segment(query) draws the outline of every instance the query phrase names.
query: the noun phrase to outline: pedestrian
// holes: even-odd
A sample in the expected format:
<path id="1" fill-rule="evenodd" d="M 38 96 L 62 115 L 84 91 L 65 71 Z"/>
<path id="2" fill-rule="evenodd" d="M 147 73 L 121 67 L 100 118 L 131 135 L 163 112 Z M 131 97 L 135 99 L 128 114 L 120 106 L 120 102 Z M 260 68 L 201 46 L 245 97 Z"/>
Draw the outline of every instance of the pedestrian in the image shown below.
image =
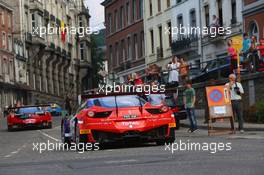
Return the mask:
<path id="1" fill-rule="evenodd" d="M 187 63 L 184 58 L 181 58 L 180 61 L 180 67 L 179 69 L 180 75 L 181 81 L 180 79 L 181 83 L 185 84 L 185 83 L 188 79 L 189 67 Z"/>
<path id="2" fill-rule="evenodd" d="M 238 71 L 236 71 L 238 68 L 238 56 L 236 52 L 236 51 L 232 45 L 232 40 L 230 39 L 227 44 L 228 44 L 228 56 L 230 56 L 230 64 L 231 62 L 230 67 L 230 71 L 231 73 L 235 73 Z"/>
<path id="3" fill-rule="evenodd" d="M 69 115 L 73 114 L 72 113 L 72 109 L 71 100 L 69 96 L 70 95 L 67 95 L 65 101 L 65 108 Z"/>
<path id="4" fill-rule="evenodd" d="M 178 61 L 176 56 L 175 55 L 172 59 L 172 60 L 167 66 L 168 71 L 169 69 L 169 78 L 168 82 L 171 88 L 172 87 L 178 87 L 179 85 L 179 74 L 178 70 L 180 66 L 180 63 Z"/>
<path id="5" fill-rule="evenodd" d="M 242 99 L 242 95 L 244 94 L 244 90 L 241 84 L 242 83 L 237 82 L 236 79 L 236 75 L 234 74 L 230 74 L 229 77 L 229 82 L 225 85 L 228 89 L 230 93 L 231 102 L 232 102 L 233 113 L 236 118 L 237 118 L 239 126 L 238 124 L 238 128 L 241 133 L 245 132 L 244 131 L 243 124 L 243 116 Z"/>
<path id="6" fill-rule="evenodd" d="M 197 122 L 195 112 L 195 111 L 196 93 L 193 87 L 192 88 L 192 83 L 189 79 L 186 83 L 186 89 L 183 94 L 183 99 L 184 103 L 188 118 L 189 118 L 190 122 L 190 130 L 189 128 L 188 132 L 195 132 L 193 131 L 197 130 Z"/>

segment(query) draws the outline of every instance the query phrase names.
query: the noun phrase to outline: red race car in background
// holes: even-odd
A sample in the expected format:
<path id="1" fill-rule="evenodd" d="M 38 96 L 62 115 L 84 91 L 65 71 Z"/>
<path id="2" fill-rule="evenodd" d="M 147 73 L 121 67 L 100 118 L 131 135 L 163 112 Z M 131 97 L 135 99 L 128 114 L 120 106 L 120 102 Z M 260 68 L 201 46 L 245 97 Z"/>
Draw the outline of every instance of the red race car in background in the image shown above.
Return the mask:
<path id="1" fill-rule="evenodd" d="M 85 101 L 77 111 L 76 114 L 62 120 L 61 126 L 62 142 L 67 143 L 75 142 L 76 144 L 81 143 L 99 143 L 100 145 L 104 143 L 111 142 L 133 140 L 139 140 L 142 142 L 155 142 L 159 145 L 174 142 L 175 138 L 175 129 L 176 125 L 173 113 L 169 108 L 169 107 L 163 104 L 156 105 L 152 105 L 139 95 L 112 94 L 107 96 L 93 95 L 87 96 Z"/>
<path id="2" fill-rule="evenodd" d="M 20 107 L 8 108 L 7 123 L 8 131 L 11 131 L 15 129 L 19 129 L 31 127 L 48 128 L 52 128 L 52 117 L 50 113 L 45 111 L 46 106 L 24 106 Z"/>

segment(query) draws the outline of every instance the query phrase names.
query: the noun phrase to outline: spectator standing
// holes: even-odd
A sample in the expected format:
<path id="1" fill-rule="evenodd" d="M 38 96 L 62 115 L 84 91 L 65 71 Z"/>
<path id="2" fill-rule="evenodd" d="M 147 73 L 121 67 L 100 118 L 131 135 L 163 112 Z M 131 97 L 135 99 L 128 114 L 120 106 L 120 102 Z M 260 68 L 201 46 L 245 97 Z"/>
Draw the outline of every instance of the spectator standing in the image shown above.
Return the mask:
<path id="1" fill-rule="evenodd" d="M 134 79 L 134 85 L 143 85 L 144 83 L 140 77 L 137 73 L 133 73 L 132 76 L 133 81 Z"/>
<path id="2" fill-rule="evenodd" d="M 180 61 L 180 69 L 179 69 L 181 80 L 181 81 L 184 85 L 185 83 L 188 79 L 189 67 L 187 63 L 188 62 L 185 62 L 184 58 L 181 58 Z"/>
<path id="3" fill-rule="evenodd" d="M 215 15 L 213 15 L 212 25 L 210 26 L 215 27 L 219 27 L 220 26 L 219 22 L 219 18 Z"/>
<path id="4" fill-rule="evenodd" d="M 171 61 L 167 66 L 167 67 L 169 71 L 169 78 L 168 82 L 170 85 L 170 86 L 174 87 L 178 87 L 179 83 L 179 74 L 178 70 L 180 66 L 180 63 L 178 61 L 176 56 L 175 55 L 172 59 L 172 63 Z"/>
<path id="5" fill-rule="evenodd" d="M 243 61 L 246 67 L 249 71 L 251 70 L 250 61 L 248 55 L 250 53 L 251 41 L 251 40 L 246 32 L 245 34 L 244 32 L 243 36 L 243 40 L 241 54 L 243 57 Z"/>
<path id="6" fill-rule="evenodd" d="M 242 133 L 244 132 L 243 127 L 243 116 L 242 99 L 242 95 L 244 94 L 244 90 L 241 84 L 242 83 L 237 82 L 236 79 L 236 75 L 234 74 L 230 74 L 229 77 L 229 83 L 225 83 L 227 84 L 225 85 L 228 89 L 229 90 L 231 99 L 234 116 L 237 118 L 239 125 L 238 130 Z"/>
<path id="7" fill-rule="evenodd" d="M 186 89 L 183 94 L 183 99 L 184 103 L 187 113 L 188 117 L 190 121 L 190 130 L 189 128 L 188 132 L 195 132 L 193 131 L 197 130 L 197 122 L 195 113 L 195 109 L 196 95 L 194 88 L 192 86 L 191 80 L 186 83 Z"/>
<path id="8" fill-rule="evenodd" d="M 259 52 L 260 59 L 263 63 L 264 61 L 264 38 L 262 39 L 261 39 L 258 46 L 257 45 L 257 49 Z"/>
<path id="9" fill-rule="evenodd" d="M 232 73 L 236 73 L 236 71 L 238 68 L 238 56 L 235 49 L 233 48 L 232 44 L 232 40 L 229 40 L 227 44 L 228 44 L 228 54 L 230 57 L 230 63 L 231 61 L 230 68 L 230 72 Z"/>

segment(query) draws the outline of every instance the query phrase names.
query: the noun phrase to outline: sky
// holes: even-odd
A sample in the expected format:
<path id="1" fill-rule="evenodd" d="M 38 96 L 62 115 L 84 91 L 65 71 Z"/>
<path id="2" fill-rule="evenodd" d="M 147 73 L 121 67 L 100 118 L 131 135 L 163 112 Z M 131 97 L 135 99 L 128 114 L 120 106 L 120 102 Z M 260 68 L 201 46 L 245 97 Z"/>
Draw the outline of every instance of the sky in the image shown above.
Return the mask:
<path id="1" fill-rule="evenodd" d="M 99 27 L 100 29 L 104 28 L 104 8 L 100 3 L 104 1 L 105 0 L 85 0 L 86 4 L 89 8 L 90 14 L 91 15 L 90 24 L 91 27 Z"/>

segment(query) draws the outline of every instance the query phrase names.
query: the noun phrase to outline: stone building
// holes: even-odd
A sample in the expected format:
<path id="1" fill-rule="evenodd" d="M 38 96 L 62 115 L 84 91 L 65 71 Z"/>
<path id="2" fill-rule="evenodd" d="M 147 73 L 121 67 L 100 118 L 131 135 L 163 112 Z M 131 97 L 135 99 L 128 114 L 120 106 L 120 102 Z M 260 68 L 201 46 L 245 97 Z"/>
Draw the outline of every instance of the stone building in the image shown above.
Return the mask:
<path id="1" fill-rule="evenodd" d="M 89 82 L 89 73 L 91 66 L 90 38 L 88 34 L 83 34 L 89 26 L 89 11 L 84 5 L 84 0 L 67 1 L 63 0 L 4 0 L 13 7 L 15 12 L 19 14 L 15 16 L 15 33 L 14 37 L 15 41 L 16 63 L 15 69 L 17 81 L 29 86 L 31 88 L 27 92 L 27 102 L 32 104 L 52 102 L 63 103 L 66 95 L 70 95 L 75 102 L 77 102 L 77 96 L 82 90 L 86 89 Z M 71 28 L 75 28 L 78 32 L 72 32 Z M 83 81 L 85 79 L 88 81 Z"/>
<path id="2" fill-rule="evenodd" d="M 1 114 L 3 107 L 12 105 L 16 102 L 15 99 L 15 94 L 17 89 L 15 85 L 15 76 L 13 66 L 14 68 L 14 63 L 13 42 L 13 15 L 14 11 L 12 7 L 2 1 L 0 1 L 0 114 Z"/>
<path id="3" fill-rule="evenodd" d="M 144 37 L 143 14 L 143 0 L 106 0 L 101 3 L 105 8 L 105 14 L 106 36 L 106 45 L 107 49 L 106 56 L 109 66 L 110 79 L 113 81 L 119 81 L 123 82 L 126 81 L 128 75 L 134 72 L 140 73 L 140 75 L 144 74 L 145 64 Z"/>

